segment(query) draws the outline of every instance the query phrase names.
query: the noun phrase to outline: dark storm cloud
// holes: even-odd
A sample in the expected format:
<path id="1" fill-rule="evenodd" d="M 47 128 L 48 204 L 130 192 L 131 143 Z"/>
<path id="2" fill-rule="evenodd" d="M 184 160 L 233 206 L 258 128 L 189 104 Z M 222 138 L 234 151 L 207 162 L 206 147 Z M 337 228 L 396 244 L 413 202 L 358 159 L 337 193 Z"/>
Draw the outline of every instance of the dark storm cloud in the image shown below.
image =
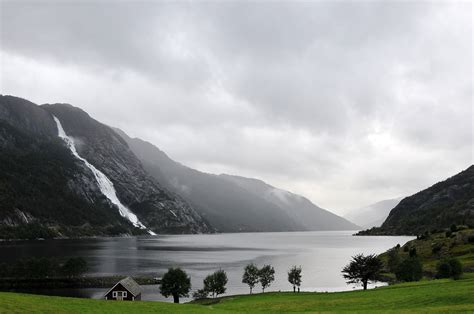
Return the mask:
<path id="1" fill-rule="evenodd" d="M 307 196 L 327 208 L 356 207 L 376 200 L 412 193 L 472 163 L 472 12 L 470 3 L 405 2 L 214 2 L 89 1 L 85 2 L 1 1 L 2 93 L 11 93 L 40 102 L 67 101 L 85 109 L 100 120 L 121 127 L 132 134 L 152 141 L 180 161 L 207 171 L 228 172 L 259 177 Z"/>

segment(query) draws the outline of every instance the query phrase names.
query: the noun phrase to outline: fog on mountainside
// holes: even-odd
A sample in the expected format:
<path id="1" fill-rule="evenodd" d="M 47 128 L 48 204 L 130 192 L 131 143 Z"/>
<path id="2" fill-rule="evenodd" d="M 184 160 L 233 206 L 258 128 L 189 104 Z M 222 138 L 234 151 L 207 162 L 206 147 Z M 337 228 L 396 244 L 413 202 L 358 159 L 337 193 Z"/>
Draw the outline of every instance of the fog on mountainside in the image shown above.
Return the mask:
<path id="1" fill-rule="evenodd" d="M 318 207 L 305 198 L 273 187 L 261 181 L 244 178 L 238 179 L 232 176 L 208 174 L 192 169 L 172 160 L 163 152 L 153 145 L 145 141 L 127 136 L 123 131 L 115 129 L 127 142 L 132 150 L 142 162 L 147 171 L 168 188 L 187 199 L 206 220 L 219 231 L 224 232 L 249 231 L 344 230 L 355 230 L 360 228 L 350 222 L 338 216 Z M 251 185 L 258 181 L 258 189 Z"/>

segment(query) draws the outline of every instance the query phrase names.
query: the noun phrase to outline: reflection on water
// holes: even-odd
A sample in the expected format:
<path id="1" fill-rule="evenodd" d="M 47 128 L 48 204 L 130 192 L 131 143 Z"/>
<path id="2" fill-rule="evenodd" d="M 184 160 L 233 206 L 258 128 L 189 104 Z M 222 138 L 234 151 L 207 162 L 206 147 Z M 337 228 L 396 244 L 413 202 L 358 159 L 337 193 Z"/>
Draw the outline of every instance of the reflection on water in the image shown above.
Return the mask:
<path id="1" fill-rule="evenodd" d="M 227 272 L 229 279 L 227 294 L 248 293 L 248 287 L 240 282 L 244 265 L 251 262 L 258 265 L 271 264 L 276 270 L 275 281 L 267 291 L 290 290 L 286 272 L 293 265 L 302 265 L 302 291 L 332 291 L 349 290 L 355 287 L 346 285 L 340 271 L 356 253 L 380 253 L 397 244 L 403 245 L 412 237 L 390 237 L 386 236 L 372 237 L 355 237 L 351 235 L 354 231 L 325 231 L 319 232 L 246 233 L 199 235 L 172 235 L 148 237 L 118 238 L 105 238 L 62 240 L 0 242 L 0 262 L 10 262 L 23 257 L 40 256 L 64 258 L 81 256 L 87 260 L 90 269 L 88 275 L 145 275 L 160 276 L 170 267 L 183 267 L 191 277 L 193 290 L 201 288 L 203 278 L 211 272 L 220 268 Z M 89 289 L 59 289 L 33 292 L 48 294 L 100 298 L 107 289 Z M 143 300 L 164 300 L 157 286 L 144 286 Z"/>

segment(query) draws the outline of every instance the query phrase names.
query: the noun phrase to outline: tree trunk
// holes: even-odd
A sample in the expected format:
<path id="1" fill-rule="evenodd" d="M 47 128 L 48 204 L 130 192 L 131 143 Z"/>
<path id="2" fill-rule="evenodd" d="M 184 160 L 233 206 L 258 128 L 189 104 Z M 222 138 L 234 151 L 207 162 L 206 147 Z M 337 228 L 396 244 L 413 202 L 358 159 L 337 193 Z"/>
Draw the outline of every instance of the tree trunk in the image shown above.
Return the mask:
<path id="1" fill-rule="evenodd" d="M 250 294 L 252 294 L 252 287 L 250 287 Z"/>
<path id="2" fill-rule="evenodd" d="M 367 286 L 368 282 L 367 281 L 363 281 L 363 290 L 367 290 Z"/>
<path id="3" fill-rule="evenodd" d="M 179 303 L 179 295 L 175 294 L 173 295 L 174 303 Z"/>
<path id="4" fill-rule="evenodd" d="M 296 292 L 296 288 L 293 284 L 293 292 L 295 293 Z"/>
<path id="5" fill-rule="evenodd" d="M 300 293 L 300 287 L 298 287 L 298 293 Z"/>

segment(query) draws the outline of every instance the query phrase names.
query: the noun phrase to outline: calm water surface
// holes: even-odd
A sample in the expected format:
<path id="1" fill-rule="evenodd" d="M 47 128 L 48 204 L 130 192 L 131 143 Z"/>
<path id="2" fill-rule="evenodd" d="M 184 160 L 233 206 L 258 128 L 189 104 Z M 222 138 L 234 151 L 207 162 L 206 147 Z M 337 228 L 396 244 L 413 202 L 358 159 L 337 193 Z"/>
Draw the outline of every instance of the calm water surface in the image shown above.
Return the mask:
<path id="1" fill-rule="evenodd" d="M 258 265 L 270 264 L 276 269 L 275 281 L 267 291 L 290 290 L 286 272 L 293 265 L 302 266 L 302 291 L 338 291 L 354 289 L 356 287 L 346 284 L 341 274 L 341 270 L 355 253 L 381 253 L 398 244 L 403 245 L 413 237 L 398 236 L 356 237 L 352 235 L 355 231 L 316 232 L 246 233 L 199 235 L 163 235 L 151 237 L 80 239 L 70 240 L 21 241 L 0 243 L 0 262 L 14 261 L 19 258 L 33 256 L 38 257 L 42 256 L 64 258 L 81 256 L 87 260 L 89 267 L 88 275 L 147 275 L 160 276 L 170 267 L 178 266 L 186 270 L 191 277 L 193 290 L 202 289 L 202 280 L 208 274 L 220 268 L 227 272 L 229 280 L 227 287 L 227 294 L 235 294 L 248 293 L 248 287 L 240 282 L 245 265 L 252 262 Z M 100 298 L 107 289 L 56 289 L 47 291 L 30 291 L 45 294 Z M 157 286 L 144 286 L 143 300 L 165 300 L 160 294 Z"/>

